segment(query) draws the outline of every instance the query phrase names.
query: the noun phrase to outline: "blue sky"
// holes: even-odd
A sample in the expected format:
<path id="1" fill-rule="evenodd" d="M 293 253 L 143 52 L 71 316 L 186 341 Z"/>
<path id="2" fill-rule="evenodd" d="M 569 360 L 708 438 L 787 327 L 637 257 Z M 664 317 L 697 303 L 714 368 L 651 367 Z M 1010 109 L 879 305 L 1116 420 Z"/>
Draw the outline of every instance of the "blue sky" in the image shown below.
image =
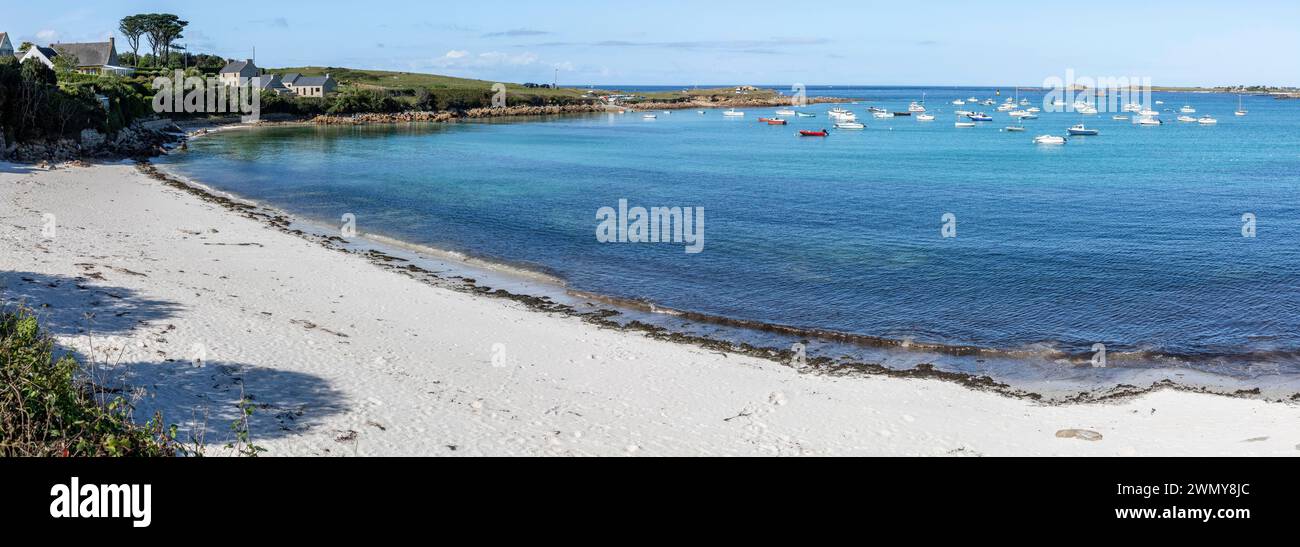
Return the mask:
<path id="1" fill-rule="evenodd" d="M 554 2 L 491 0 L 484 2 L 374 1 L 363 4 L 336 0 L 195 2 L 106 0 L 93 2 L 50 0 L 41 2 L 12 2 L 0 17 L 0 31 L 9 32 L 14 43 L 103 40 L 125 14 L 158 11 L 176 13 L 192 23 L 184 41 L 194 50 L 244 59 L 256 46 L 259 66 L 327 65 L 437 73 L 499 81 L 551 81 L 557 68 L 561 84 L 721 84 L 1038 85 L 1051 76 L 1064 77 L 1067 68 L 1090 77 L 1151 77 L 1156 85 L 1300 84 L 1300 0 L 1154 0 L 1059 2 L 929 0 L 909 2 L 839 1 L 618 1 L 565 0 Z"/>

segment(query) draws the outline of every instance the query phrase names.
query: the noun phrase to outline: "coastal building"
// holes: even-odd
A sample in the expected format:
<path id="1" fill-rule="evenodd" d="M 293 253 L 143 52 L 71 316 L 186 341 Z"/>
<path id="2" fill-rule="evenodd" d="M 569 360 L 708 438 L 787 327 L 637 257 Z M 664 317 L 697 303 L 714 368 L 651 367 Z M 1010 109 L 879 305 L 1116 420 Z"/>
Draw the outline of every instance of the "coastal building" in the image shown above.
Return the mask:
<path id="1" fill-rule="evenodd" d="M 107 42 L 91 43 L 56 43 L 47 47 L 33 46 L 20 57 L 21 62 L 37 61 L 53 69 L 57 60 L 62 57 L 75 60 L 75 69 L 78 73 L 105 75 L 110 74 L 129 75 L 134 73 L 134 69 L 120 66 L 114 38 L 110 37 Z"/>
<path id="2" fill-rule="evenodd" d="M 255 78 L 261 77 L 261 70 L 254 63 L 251 59 L 241 61 L 232 61 L 220 70 L 219 74 L 219 78 L 223 86 L 243 86 L 247 84 Z"/>
<path id="3" fill-rule="evenodd" d="M 318 98 L 327 96 L 337 90 L 337 82 L 329 73 L 322 77 L 308 77 L 295 73 L 287 73 L 282 78 L 283 86 L 291 92 L 302 97 L 314 97 Z"/>
<path id="4" fill-rule="evenodd" d="M 7 32 L 0 32 L 0 56 L 13 56 L 15 53 L 13 46 L 8 36 Z"/>

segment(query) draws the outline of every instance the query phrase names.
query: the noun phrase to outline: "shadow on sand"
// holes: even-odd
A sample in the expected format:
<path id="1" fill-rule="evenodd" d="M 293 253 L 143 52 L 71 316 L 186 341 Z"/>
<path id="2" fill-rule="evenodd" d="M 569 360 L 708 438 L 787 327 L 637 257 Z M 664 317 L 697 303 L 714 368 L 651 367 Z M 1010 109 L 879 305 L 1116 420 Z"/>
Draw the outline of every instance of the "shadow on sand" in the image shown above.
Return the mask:
<path id="1" fill-rule="evenodd" d="M 0 299 L 7 305 L 24 305 L 35 311 L 45 332 L 58 336 L 72 336 L 81 335 L 108 336 L 129 334 L 143 323 L 171 318 L 182 308 L 176 303 L 144 298 L 135 289 L 94 285 L 95 280 L 25 272 L 0 271 Z"/>
<path id="2" fill-rule="evenodd" d="M 200 436 L 209 447 L 220 447 L 234 438 L 230 425 L 240 417 L 239 401 L 246 397 L 256 409 L 249 425 L 253 442 L 292 436 L 308 431 L 326 417 L 349 411 L 345 395 L 323 378 L 303 373 L 278 370 L 254 364 L 178 361 L 127 363 L 104 363 L 102 355 L 93 359 L 68 347 L 59 347 L 56 353 L 77 358 L 100 393 L 108 400 L 122 397 L 134 404 L 136 420 L 142 422 L 161 411 L 165 423 L 181 426 L 183 440 Z M 178 303 L 145 298 L 135 289 L 94 285 L 94 280 L 25 272 L 0 272 L 0 302 L 7 310 L 20 305 L 33 309 L 46 333 L 61 337 L 129 336 L 148 324 L 173 318 L 182 308 Z"/>

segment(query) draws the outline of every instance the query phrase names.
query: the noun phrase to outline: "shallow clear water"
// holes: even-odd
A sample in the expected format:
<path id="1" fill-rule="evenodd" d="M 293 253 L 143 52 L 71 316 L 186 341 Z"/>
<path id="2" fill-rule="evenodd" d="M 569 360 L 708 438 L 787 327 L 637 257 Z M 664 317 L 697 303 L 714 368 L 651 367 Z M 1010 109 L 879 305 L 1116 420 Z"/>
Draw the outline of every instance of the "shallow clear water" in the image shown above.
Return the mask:
<path id="1" fill-rule="evenodd" d="M 447 125 L 270 128 L 218 134 L 192 142 L 190 152 L 172 157 L 175 170 L 202 182 L 332 225 L 352 212 L 361 230 L 530 267 L 563 277 L 571 288 L 720 316 L 896 339 L 995 349 L 1051 349 L 1085 355 L 1099 342 L 1111 351 L 1210 360 L 1242 374 L 1261 362 L 1295 371 L 1300 351 L 1300 102 L 1246 97 L 1247 118 L 1235 118 L 1236 95 L 1156 94 L 1164 110 L 1188 104 L 1219 119 L 1217 127 L 1178 123 L 1176 110 L 1163 113 L 1163 127 L 1141 127 L 1100 114 L 1086 119 L 1102 136 L 1073 138 L 1063 147 L 1042 147 L 1030 142 L 1038 134 L 1064 135 L 1079 115 L 1045 113 L 1023 133 L 1002 132 L 1012 119 L 990 107 L 953 107 L 955 97 L 993 97 L 992 90 L 928 90 L 928 104 L 939 118 L 927 124 L 912 118 L 872 119 L 867 104 L 902 112 L 922 89 L 838 89 L 813 92 L 865 98 L 855 110 L 867 131 L 835 131 L 828 139 L 798 138 L 796 130 L 829 127 L 825 105 L 807 108 L 818 118 L 791 118 L 789 127 L 772 127 L 756 122 L 776 109 L 751 109 L 743 120 L 682 110 L 646 121 L 639 114 L 505 120 Z M 705 251 L 688 255 L 681 244 L 602 244 L 596 240 L 597 209 L 617 206 L 620 198 L 641 206 L 705 207 Z M 954 128 L 954 108 L 986 110 L 996 119 L 971 130 Z M 1258 238 L 1242 237 L 1245 213 L 1257 215 Z M 942 238 L 943 215 L 956 215 L 957 238 Z"/>

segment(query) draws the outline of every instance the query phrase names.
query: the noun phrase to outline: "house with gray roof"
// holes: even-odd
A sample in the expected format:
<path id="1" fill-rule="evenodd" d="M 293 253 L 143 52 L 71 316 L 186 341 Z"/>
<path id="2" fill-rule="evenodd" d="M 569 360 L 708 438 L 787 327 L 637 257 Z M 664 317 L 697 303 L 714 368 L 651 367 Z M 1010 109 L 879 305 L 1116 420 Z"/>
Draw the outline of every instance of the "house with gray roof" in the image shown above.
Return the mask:
<path id="1" fill-rule="evenodd" d="M 14 56 L 15 52 L 12 44 L 7 33 L 8 32 L 0 32 L 0 57 L 7 56 Z"/>
<path id="2" fill-rule="evenodd" d="M 85 74 L 110 74 L 129 75 L 134 73 L 134 69 L 120 66 L 114 38 L 110 37 L 107 42 L 97 43 L 56 43 L 47 47 L 33 46 L 20 57 L 21 62 L 35 61 L 40 62 L 53 69 L 57 60 L 62 57 L 75 60 L 75 71 Z"/>
<path id="3" fill-rule="evenodd" d="M 252 59 L 229 62 L 225 67 L 220 70 L 219 75 L 222 84 L 226 86 L 244 86 L 254 79 L 260 77 L 262 71 L 254 63 Z"/>
<path id="4" fill-rule="evenodd" d="M 329 73 L 322 77 L 309 77 L 291 73 L 287 75 L 283 80 L 286 88 L 298 96 L 321 98 L 333 93 L 337 90 L 337 82 Z M 290 75 L 293 79 L 289 80 Z"/>

